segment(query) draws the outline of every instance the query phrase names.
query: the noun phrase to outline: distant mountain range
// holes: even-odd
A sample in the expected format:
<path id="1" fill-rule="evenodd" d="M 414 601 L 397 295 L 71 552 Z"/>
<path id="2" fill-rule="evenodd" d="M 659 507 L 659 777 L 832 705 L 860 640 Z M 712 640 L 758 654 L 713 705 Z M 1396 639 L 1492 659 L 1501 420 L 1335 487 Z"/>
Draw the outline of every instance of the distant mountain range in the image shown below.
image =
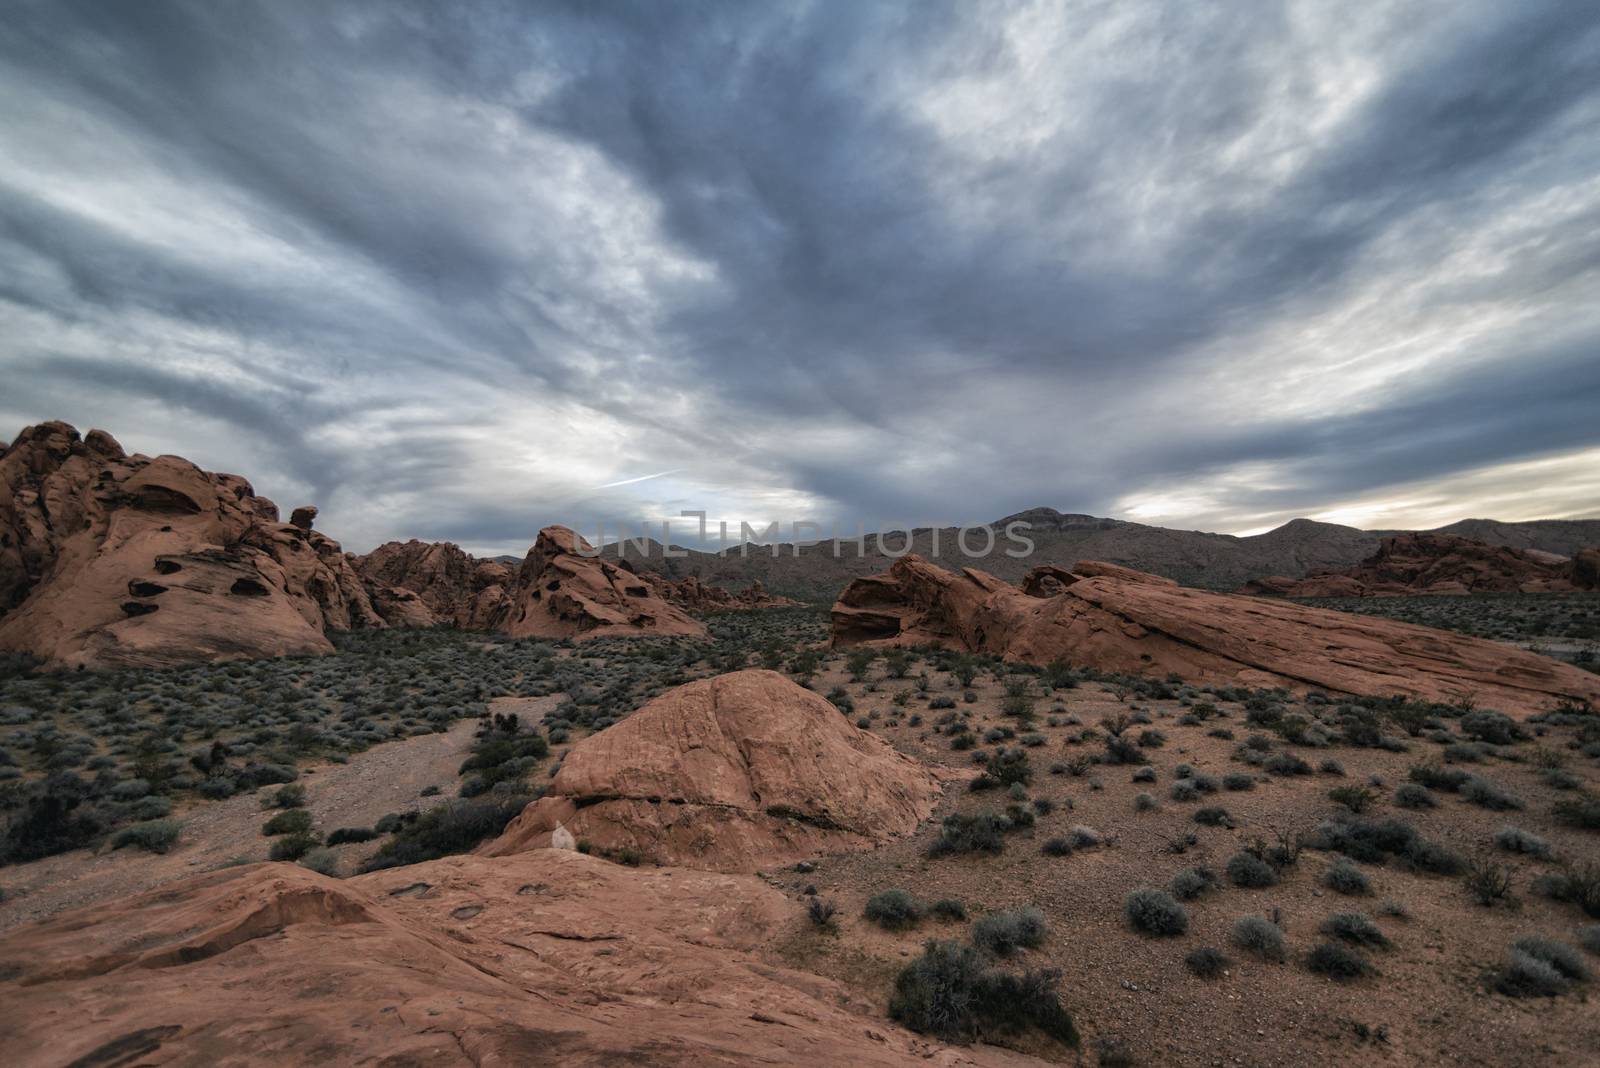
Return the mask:
<path id="1" fill-rule="evenodd" d="M 1242 536 L 1172 529 L 1113 519 L 1034 508 L 991 523 L 998 532 L 1013 522 L 1028 522 L 1035 550 L 1026 558 L 1006 557 L 1003 538 L 992 555 L 981 559 L 963 557 L 954 551 L 956 527 L 938 530 L 939 560 L 947 567 L 973 566 L 1014 582 L 1039 563 L 1069 566 L 1081 559 L 1102 560 L 1162 575 L 1189 586 L 1232 591 L 1250 580 L 1273 574 L 1297 578 L 1319 568 L 1348 568 L 1374 553 L 1382 537 L 1407 531 L 1362 529 L 1299 518 L 1260 535 Z M 759 579 L 773 593 L 810 600 L 829 601 L 853 578 L 882 571 L 890 562 L 870 535 L 860 556 L 853 541 L 841 542 L 836 556 L 833 541 L 800 547 L 782 543 L 774 557 L 772 546 L 749 545 L 744 555 L 737 546 L 720 553 L 685 550 L 685 557 L 663 558 L 658 542 L 644 559 L 631 544 L 626 557 L 638 568 L 657 571 L 677 580 L 693 574 L 704 581 L 734 587 Z M 1495 545 L 1573 556 L 1580 549 L 1600 545 L 1600 519 L 1509 522 L 1470 518 L 1436 530 Z M 922 528 L 914 534 L 912 550 L 930 557 L 936 532 Z M 896 533 L 885 542 L 897 550 L 904 538 Z M 604 556 L 616 558 L 619 546 L 607 546 Z"/>

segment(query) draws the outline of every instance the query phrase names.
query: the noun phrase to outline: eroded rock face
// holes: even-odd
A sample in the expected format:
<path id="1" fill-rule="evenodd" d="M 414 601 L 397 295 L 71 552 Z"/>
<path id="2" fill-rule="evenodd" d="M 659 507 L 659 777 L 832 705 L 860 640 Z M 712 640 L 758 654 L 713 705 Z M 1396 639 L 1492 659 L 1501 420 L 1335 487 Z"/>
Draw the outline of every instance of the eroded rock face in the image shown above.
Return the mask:
<path id="1" fill-rule="evenodd" d="M 389 542 L 363 556 L 353 558 L 354 566 L 371 588 L 375 606 L 390 624 L 409 626 L 443 623 L 470 629 L 492 629 L 498 626 L 511 602 L 507 590 L 516 573 L 503 562 L 477 560 L 452 543 L 425 543 L 414 539 L 407 542 Z"/>
<path id="2" fill-rule="evenodd" d="M 498 629 L 517 637 L 562 638 L 587 638 L 607 636 L 663 636 L 706 637 L 705 626 L 659 596 L 649 581 L 634 572 L 593 556 L 587 543 L 567 527 L 553 526 L 542 529 L 517 574 L 508 609 Z"/>
<path id="3" fill-rule="evenodd" d="M 1595 578 L 1582 563 L 1540 551 L 1488 545 L 1452 535 L 1421 533 L 1384 537 L 1376 554 L 1344 571 L 1315 572 L 1300 580 L 1272 576 L 1248 582 L 1239 592 L 1260 595 L 1296 597 L 1341 597 L 1434 594 L 1570 592 L 1596 588 Z"/>
<path id="4" fill-rule="evenodd" d="M 238 476 L 206 472 L 179 457 L 127 455 L 109 435 L 93 430 L 85 439 L 65 423 L 47 423 L 25 429 L 0 459 L 0 649 L 31 653 L 58 667 L 152 667 L 260 656 L 320 654 L 333 651 L 324 631 L 383 625 L 337 543 L 306 527 L 279 523 L 277 507 Z"/>
<path id="5" fill-rule="evenodd" d="M 654 593 L 668 602 L 691 611 L 714 611 L 749 610 L 799 606 L 803 602 L 770 594 L 759 580 L 754 581 L 744 590 L 733 592 L 719 586 L 704 583 L 696 576 L 688 576 L 675 582 L 655 572 L 642 572 L 641 576 L 649 583 Z M 634 570 L 627 561 L 619 561 L 619 566 L 628 570 Z"/>
<path id="6" fill-rule="evenodd" d="M 1103 670 L 1164 676 L 1169 673 L 1203 684 L 1314 689 L 1357 695 L 1404 696 L 1445 703 L 1471 696 L 1480 706 L 1526 715 L 1566 697 L 1600 702 L 1600 677 L 1563 663 L 1493 642 L 1428 628 L 1268 599 L 1195 590 L 1113 565 L 1082 561 L 1070 571 L 1054 567 L 1037 570 L 1019 589 L 973 568 L 954 574 L 908 554 L 885 573 L 850 583 L 833 609 L 834 644 L 913 645 L 927 643 L 1036 664 L 1060 660 Z"/>
<path id="7" fill-rule="evenodd" d="M 756 878 L 680 870 L 630 869 L 571 851 L 542 850 L 507 858 L 455 857 L 338 881 L 286 863 L 230 868 L 181 881 L 141 896 L 74 912 L 0 936 L 0 1043 L 8 1066 L 211 1064 L 258 1066 L 361 1064 L 409 1065 L 732 1066 L 749 1064 L 903 1066 L 1001 1065 L 1037 1062 L 992 1048 L 947 1049 L 846 1009 L 844 991 L 831 981 L 764 963 L 757 951 L 793 914 L 794 905 Z"/>
<path id="8" fill-rule="evenodd" d="M 817 854 L 862 848 L 910 832 L 932 812 L 941 790 L 931 771 L 848 722 L 831 703 L 776 672 L 752 669 L 692 682 L 662 694 L 623 721 L 573 746 L 543 798 L 530 805 L 486 851 L 497 856 L 550 846 L 558 825 L 604 849 L 632 848 L 661 863 L 736 872 L 792 862 Z"/>

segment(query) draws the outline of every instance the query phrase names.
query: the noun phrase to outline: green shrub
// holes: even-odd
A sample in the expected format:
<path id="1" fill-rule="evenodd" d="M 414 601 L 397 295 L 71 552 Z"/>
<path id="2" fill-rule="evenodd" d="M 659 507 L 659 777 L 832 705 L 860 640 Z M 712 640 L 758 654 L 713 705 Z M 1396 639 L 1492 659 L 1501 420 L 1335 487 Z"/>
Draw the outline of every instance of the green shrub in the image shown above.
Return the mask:
<path id="1" fill-rule="evenodd" d="M 1354 896 L 1371 894 L 1370 882 L 1364 872 L 1348 859 L 1339 858 L 1324 871 L 1323 884 L 1337 893 Z"/>
<path id="2" fill-rule="evenodd" d="M 180 836 L 181 822 L 171 819 L 159 819 L 133 824 L 117 832 L 111 842 L 113 848 L 135 846 L 148 852 L 163 854 L 167 852 Z"/>
<path id="3" fill-rule="evenodd" d="M 1263 917 L 1251 915 L 1242 917 L 1235 923 L 1232 934 L 1235 944 L 1261 958 L 1273 962 L 1282 962 L 1286 957 L 1284 933 L 1279 926 Z"/>
<path id="4" fill-rule="evenodd" d="M 1125 919 L 1132 928 L 1142 934 L 1159 937 L 1169 937 L 1181 935 L 1187 931 L 1188 919 L 1185 909 L 1167 892 L 1150 887 L 1141 887 L 1129 893 L 1125 899 L 1123 909 Z"/>
<path id="5" fill-rule="evenodd" d="M 1330 915 L 1322 924 L 1319 930 L 1325 935 L 1337 938 L 1356 945 L 1386 948 L 1390 945 L 1390 939 L 1365 915 L 1358 912 L 1344 912 Z"/>
<path id="6" fill-rule="evenodd" d="M 1394 802 L 1397 806 L 1408 809 L 1420 809 L 1437 807 L 1437 802 L 1429 789 L 1416 783 L 1405 783 L 1396 788 L 1394 796 Z"/>
<path id="7" fill-rule="evenodd" d="M 940 837 L 931 844 L 928 851 L 930 856 L 977 852 L 998 853 L 1004 850 L 1004 833 L 1011 829 L 1011 822 L 1005 817 L 993 812 L 973 815 L 953 814 L 943 820 Z"/>
<path id="8" fill-rule="evenodd" d="M 511 820 L 521 813 L 530 800 L 527 796 L 492 794 L 482 799 L 453 801 L 434 807 L 408 823 L 402 822 L 391 838 L 363 867 L 364 872 L 416 863 L 470 850 L 484 840 L 500 833 Z"/>
<path id="9" fill-rule="evenodd" d="M 296 808 L 281 811 L 276 814 L 262 826 L 262 835 L 273 836 L 291 834 L 302 834 L 311 831 L 313 820 L 311 814 L 305 809 Z"/>
<path id="10" fill-rule="evenodd" d="M 922 909 L 911 894 L 901 889 L 888 889 L 875 894 L 866 903 L 863 916 L 885 930 L 892 931 L 906 930 L 917 925 L 922 916 Z"/>
<path id="11" fill-rule="evenodd" d="M 1551 855 L 1551 847 L 1546 840 L 1532 833 L 1513 826 L 1506 826 L 1495 835 L 1494 842 L 1501 850 L 1547 860 Z"/>
<path id="12" fill-rule="evenodd" d="M 379 836 L 376 830 L 368 828 L 339 828 L 330 833 L 327 837 L 327 845 L 335 846 L 344 844 L 366 842 Z"/>
<path id="13" fill-rule="evenodd" d="M 1063 1044 L 1076 1047 L 1079 1039 L 1070 1016 L 1061 1004 L 1058 992 L 1059 972 L 1031 971 L 1016 975 L 985 966 L 976 948 L 949 941 L 931 941 L 925 944 L 922 957 L 903 968 L 897 977 L 889 1008 L 890 1017 L 913 1030 L 957 1042 L 1008 1038 L 1034 1028 Z"/>
<path id="14" fill-rule="evenodd" d="M 273 842 L 269 852 L 269 858 L 274 861 L 297 861 L 321 844 L 314 834 L 301 831 L 283 835 Z"/>
<path id="15" fill-rule="evenodd" d="M 1371 963 L 1358 951 L 1338 943 L 1325 942 L 1314 947 L 1307 957 L 1307 967 L 1313 972 L 1338 981 L 1349 981 L 1372 974 L 1375 970 Z"/>
<path id="16" fill-rule="evenodd" d="M 1221 884 L 1217 874 L 1209 868 L 1198 866 L 1181 869 L 1169 881 L 1168 890 L 1179 901 L 1191 901 L 1216 888 Z"/>
<path id="17" fill-rule="evenodd" d="M 263 807 L 285 809 L 301 807 L 305 804 L 306 789 L 302 784 L 294 783 L 279 788 L 270 798 L 265 800 Z"/>
<path id="18" fill-rule="evenodd" d="M 339 863 L 338 856 L 333 850 L 326 848 L 312 848 L 307 851 L 300 861 L 303 866 L 320 874 L 330 877 L 338 877 L 339 871 Z"/>
<path id="19" fill-rule="evenodd" d="M 1493 811 L 1505 811 L 1521 809 L 1523 805 L 1521 801 L 1493 782 L 1476 776 L 1470 776 L 1461 786 L 1460 793 L 1468 802 Z"/>
<path id="20" fill-rule="evenodd" d="M 967 909 L 961 901 L 956 899 L 947 898 L 935 901 L 929 908 L 929 913 L 938 919 L 949 922 L 961 922 L 966 920 L 968 916 Z"/>
<path id="21" fill-rule="evenodd" d="M 1184 960 L 1186 966 L 1192 974 L 1202 978 L 1213 978 L 1221 974 L 1230 964 L 1229 959 L 1218 949 L 1211 947 L 1200 947 L 1187 954 Z"/>
<path id="22" fill-rule="evenodd" d="M 1248 851 L 1240 851 L 1232 856 L 1227 863 L 1226 872 L 1231 884 L 1243 888 L 1263 888 L 1275 885 L 1279 882 L 1279 875 L 1277 870 L 1260 857 Z"/>
<path id="23" fill-rule="evenodd" d="M 1046 921 L 1042 912 L 1033 906 L 1019 910 L 998 912 L 981 918 L 974 923 L 972 930 L 972 941 L 980 948 L 1000 956 L 1008 956 L 1020 948 L 1035 948 L 1042 944 L 1048 932 Z"/>
<path id="24" fill-rule="evenodd" d="M 1493 986 L 1499 993 L 1514 997 L 1556 996 L 1567 992 L 1574 982 L 1588 979 L 1588 969 L 1576 952 L 1564 944 L 1541 938 L 1523 938 L 1507 949 L 1502 965 L 1493 977 Z"/>

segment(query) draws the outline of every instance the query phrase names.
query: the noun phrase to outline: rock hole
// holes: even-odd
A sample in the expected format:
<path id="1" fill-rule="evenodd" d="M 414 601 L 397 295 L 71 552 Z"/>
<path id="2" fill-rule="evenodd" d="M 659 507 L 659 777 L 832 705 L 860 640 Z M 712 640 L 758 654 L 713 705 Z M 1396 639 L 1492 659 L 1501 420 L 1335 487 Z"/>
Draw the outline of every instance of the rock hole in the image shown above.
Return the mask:
<path id="1" fill-rule="evenodd" d="M 131 618 L 156 612 L 159 606 L 137 601 L 130 601 L 122 604 L 121 609 Z"/>
<path id="2" fill-rule="evenodd" d="M 483 906 L 479 905 L 470 905 L 457 908 L 451 912 L 452 919 L 461 920 L 467 920 L 473 918 L 478 915 L 483 911 Z"/>
<path id="3" fill-rule="evenodd" d="M 132 596 L 139 597 L 153 597 L 165 592 L 168 588 L 155 582 L 134 580 L 129 582 L 129 591 Z"/>
<path id="4" fill-rule="evenodd" d="M 390 896 L 403 897 L 410 897 L 421 896 L 431 889 L 431 884 L 424 882 L 418 882 L 390 890 Z"/>
<path id="5" fill-rule="evenodd" d="M 155 565 L 155 569 L 158 574 L 164 575 L 168 575 L 176 573 L 182 569 L 180 565 L 174 561 L 163 559 L 158 559 Z"/>
<path id="6" fill-rule="evenodd" d="M 241 577 L 234 582 L 230 588 L 230 593 L 237 595 L 250 596 L 268 596 L 270 592 L 269 588 L 257 580 L 245 577 Z"/>

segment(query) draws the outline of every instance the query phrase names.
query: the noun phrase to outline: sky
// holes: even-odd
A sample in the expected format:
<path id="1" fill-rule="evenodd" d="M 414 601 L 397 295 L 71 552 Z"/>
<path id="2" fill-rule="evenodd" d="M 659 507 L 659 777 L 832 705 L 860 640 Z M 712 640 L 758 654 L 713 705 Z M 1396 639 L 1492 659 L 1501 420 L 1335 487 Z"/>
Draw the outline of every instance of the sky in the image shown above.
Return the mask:
<path id="1" fill-rule="evenodd" d="M 657 520 L 694 509 L 731 522 L 882 526 L 985 521 L 1039 505 L 1191 529 L 1253 533 L 1301 516 L 1374 527 L 1431 527 L 1463 518 L 1600 517 L 1600 6 L 1583 2 L 1194 2 L 410 3 L 8 0 L 0 24 L 0 437 L 47 418 L 110 431 L 131 451 L 174 454 L 248 478 L 283 508 L 319 504 L 318 526 L 357 551 L 410 536 L 519 555 L 544 523 Z M 692 543 L 695 521 L 678 519 L 672 540 Z"/>

